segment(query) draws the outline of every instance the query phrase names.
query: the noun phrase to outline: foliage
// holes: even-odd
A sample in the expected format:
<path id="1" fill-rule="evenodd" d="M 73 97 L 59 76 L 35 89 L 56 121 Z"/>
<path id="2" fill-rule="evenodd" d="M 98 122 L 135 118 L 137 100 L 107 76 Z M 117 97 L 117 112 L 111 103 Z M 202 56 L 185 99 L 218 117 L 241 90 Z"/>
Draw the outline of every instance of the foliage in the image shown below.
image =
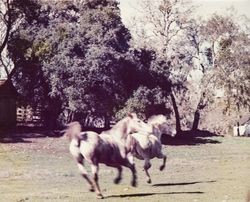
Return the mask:
<path id="1" fill-rule="evenodd" d="M 127 95 L 126 103 L 122 103 L 116 110 L 118 110 L 116 117 L 118 119 L 124 117 L 128 113 L 132 111 L 137 113 L 143 118 L 147 118 L 154 114 L 164 114 L 169 115 L 171 112 L 168 105 L 169 102 L 167 96 L 169 93 L 172 85 L 168 79 L 170 72 L 169 67 L 162 58 L 158 57 L 155 51 L 144 49 L 135 49 L 130 51 L 127 61 L 131 62 L 127 67 L 126 72 L 122 72 L 123 78 L 125 85 L 125 91 L 128 92 Z"/>
<path id="2" fill-rule="evenodd" d="M 193 8 L 188 1 L 181 1 L 161 0 L 157 1 L 141 0 L 140 10 L 142 14 L 135 17 L 133 23 L 129 25 L 133 38 L 134 47 L 141 47 L 154 50 L 159 57 L 164 58 L 164 62 L 167 67 L 168 75 L 164 78 L 169 84 L 170 89 L 168 91 L 172 101 L 173 109 L 175 113 L 177 131 L 181 131 L 181 128 L 197 130 L 199 126 L 199 121 L 204 112 L 216 99 L 216 93 L 223 88 L 227 102 L 227 109 L 234 107 L 244 109 L 249 106 L 249 70 L 248 59 L 249 51 L 248 47 L 249 34 L 247 35 L 248 26 L 243 29 L 235 20 L 235 15 L 222 16 L 214 14 L 209 20 L 203 20 L 192 19 Z M 160 76 L 165 71 L 160 64 L 157 67 Z"/>
<path id="3" fill-rule="evenodd" d="M 32 0 L 26 0 L 22 1 L 14 0 L 2 0 L 0 3 L 0 67 L 3 68 L 3 72 L 0 68 L 0 74 L 4 72 L 4 75 L 8 78 L 12 77 L 11 76 L 12 63 L 9 54 L 8 56 L 8 51 L 6 50 L 7 46 L 7 44 L 13 31 L 17 28 L 20 20 L 24 18 L 29 21 L 31 15 L 32 16 L 33 16 L 35 11 L 37 11 L 36 4 L 34 4 Z M 26 9 L 27 6 L 31 8 L 33 9 Z"/>
<path id="4" fill-rule="evenodd" d="M 204 21 L 192 19 L 193 8 L 188 1 L 176 0 L 159 0 L 155 1 L 141 0 L 141 12 L 134 21 L 134 25 L 130 27 L 131 34 L 128 30 L 122 23 L 117 1 L 112 0 L 57 1 L 51 2 L 34 0 L 16 1 L 4 0 L 11 3 L 11 12 L 12 26 L 8 33 L 8 47 L 9 55 L 15 66 L 10 76 L 21 95 L 36 104 L 41 103 L 44 107 L 44 114 L 50 117 L 49 122 L 60 118 L 60 122 L 69 121 L 79 116 L 84 117 L 90 114 L 104 116 L 111 116 L 117 113 L 116 117 L 121 118 L 131 111 L 138 113 L 142 118 L 146 118 L 152 114 L 159 113 L 170 114 L 173 109 L 175 115 L 177 132 L 184 128 L 197 130 L 202 112 L 215 101 L 216 90 L 222 89 L 227 102 L 226 110 L 243 110 L 250 107 L 249 70 L 249 27 L 240 25 L 232 16 L 224 16 L 214 15 L 209 19 Z M 131 35 L 133 36 L 132 49 L 130 45 Z M 170 109 L 170 99 L 172 104 L 172 109 Z"/>
<path id="5" fill-rule="evenodd" d="M 9 49 L 16 67 L 17 67 L 15 79 L 24 95 L 33 98 L 57 101 L 56 102 L 62 110 L 87 113 L 89 112 L 108 113 L 112 112 L 113 107 L 121 102 L 123 98 L 123 84 L 118 73 L 123 70 L 124 66 L 125 55 L 129 47 L 128 42 L 130 38 L 128 30 L 122 25 L 116 1 L 88 1 L 84 4 L 76 2 L 40 3 L 39 16 L 33 18 L 31 22 L 27 20 L 22 22 L 10 41 Z"/>
<path id="6" fill-rule="evenodd" d="M 229 112 L 233 110 L 234 111 L 238 111 L 246 109 L 250 110 L 249 109 L 250 104 L 250 100 L 249 77 L 250 63 L 249 58 L 250 48 L 249 50 L 250 40 L 249 35 L 235 20 L 232 16 L 224 16 L 214 15 L 206 23 L 203 28 L 203 33 L 204 35 L 210 43 L 212 63 L 210 64 L 210 68 L 212 68 L 213 76 L 211 80 L 216 87 L 217 88 L 223 90 L 226 102 L 226 106 L 225 111 Z"/>
<path id="7" fill-rule="evenodd" d="M 140 118 L 145 119 L 153 115 L 158 114 L 169 114 L 170 112 L 168 99 L 163 95 L 163 91 L 159 87 L 153 88 L 155 89 L 150 89 L 144 86 L 140 86 L 126 102 L 124 107 L 119 111 L 117 112 L 116 117 L 118 120 L 125 116 L 130 112 L 135 112 Z"/>
<path id="8" fill-rule="evenodd" d="M 134 26 L 131 27 L 131 32 L 134 37 L 134 45 L 137 47 L 141 47 L 154 50 L 158 58 L 162 61 L 155 66 L 155 72 L 157 76 L 155 80 L 157 81 L 162 81 L 162 88 L 171 98 L 176 121 L 176 130 L 181 132 L 181 119 L 185 117 L 185 116 L 180 115 L 185 112 L 180 110 L 183 103 L 183 98 L 188 98 L 185 94 L 187 92 L 187 80 L 189 73 L 193 68 L 193 59 L 196 52 L 191 42 L 187 40 L 190 29 L 194 25 L 190 17 L 193 9 L 189 1 L 181 1 L 163 0 L 155 1 L 143 0 L 141 4 L 142 14 L 135 18 Z M 163 86 L 165 80 L 165 89 Z M 137 29 L 139 25 L 141 29 Z M 186 105 L 190 107 L 190 104 Z M 185 109 L 187 112 L 187 106 Z"/>

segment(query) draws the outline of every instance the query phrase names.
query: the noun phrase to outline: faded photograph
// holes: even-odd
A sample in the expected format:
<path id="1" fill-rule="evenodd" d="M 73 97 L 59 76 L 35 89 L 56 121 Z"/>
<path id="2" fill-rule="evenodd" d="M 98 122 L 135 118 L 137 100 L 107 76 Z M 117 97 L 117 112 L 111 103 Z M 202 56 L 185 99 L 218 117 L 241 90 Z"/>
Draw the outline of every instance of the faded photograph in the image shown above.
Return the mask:
<path id="1" fill-rule="evenodd" d="M 91 201 L 124 202 L 128 201 L 137 202 L 250 202 L 250 25 L 250 0 L 0 0 L 0 202 L 62 202 L 87 202 Z"/>

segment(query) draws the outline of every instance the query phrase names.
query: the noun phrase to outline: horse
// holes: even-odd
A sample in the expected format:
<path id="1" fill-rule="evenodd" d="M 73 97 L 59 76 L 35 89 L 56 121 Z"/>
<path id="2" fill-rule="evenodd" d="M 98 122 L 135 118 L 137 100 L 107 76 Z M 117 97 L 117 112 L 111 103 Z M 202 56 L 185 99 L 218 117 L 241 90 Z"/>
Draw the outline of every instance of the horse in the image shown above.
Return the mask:
<path id="1" fill-rule="evenodd" d="M 144 168 L 147 178 L 147 182 L 151 184 L 151 178 L 149 174 L 148 170 L 151 166 L 150 159 L 152 159 L 156 157 L 162 159 L 163 159 L 163 164 L 159 167 L 160 171 L 162 171 L 165 167 L 167 157 L 166 155 L 162 153 L 162 149 L 161 138 L 162 134 L 168 129 L 167 126 L 167 120 L 165 116 L 161 115 L 157 115 L 149 118 L 147 124 L 151 127 L 153 132 L 151 133 L 144 132 L 140 131 L 132 134 L 131 154 L 135 157 L 141 160 L 144 160 Z"/>
<path id="2" fill-rule="evenodd" d="M 99 185 L 98 180 L 98 172 L 100 163 L 106 164 L 108 166 L 117 168 L 118 172 L 118 176 L 114 179 L 114 183 L 118 184 L 122 178 L 122 166 L 126 167 L 130 169 L 132 173 L 132 178 L 131 185 L 136 187 L 137 181 L 137 175 L 135 165 L 133 161 L 133 156 L 129 152 L 130 145 L 131 141 L 131 137 L 130 133 L 138 131 L 152 132 L 151 128 L 145 123 L 138 118 L 137 118 L 136 114 L 130 114 L 130 115 L 121 120 L 116 124 L 110 130 L 102 132 L 101 134 L 91 131 L 81 132 L 81 125 L 77 122 L 73 122 L 69 124 L 65 134 L 70 140 L 70 146 L 69 148 L 70 152 L 77 162 L 78 167 L 82 175 L 90 186 L 89 190 L 93 192 L 96 191 L 97 198 L 103 198 Z M 92 173 L 93 175 L 93 179 L 90 178 L 84 166 L 84 159 L 90 164 Z"/>

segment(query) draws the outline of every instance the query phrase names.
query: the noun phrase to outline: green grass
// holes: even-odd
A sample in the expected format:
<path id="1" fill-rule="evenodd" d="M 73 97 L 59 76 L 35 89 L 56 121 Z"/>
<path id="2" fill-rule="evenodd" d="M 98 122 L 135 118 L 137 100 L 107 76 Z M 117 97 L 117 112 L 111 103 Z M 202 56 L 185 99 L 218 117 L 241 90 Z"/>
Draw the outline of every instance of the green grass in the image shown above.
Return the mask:
<path id="1" fill-rule="evenodd" d="M 250 188 L 250 138 L 226 138 L 218 137 L 213 138 L 222 142 L 219 144 L 204 144 L 193 146 L 164 146 L 164 151 L 168 154 L 167 167 L 163 172 L 159 172 L 159 167 L 162 161 L 157 159 L 153 159 L 150 171 L 152 179 L 152 184 L 147 184 L 144 172 L 142 170 L 143 161 L 136 160 L 138 175 L 138 187 L 134 188 L 130 187 L 130 183 L 131 175 L 129 169 L 124 169 L 122 182 L 118 186 L 112 183 L 117 171 L 112 168 L 101 165 L 100 170 L 100 185 L 104 195 L 106 198 L 101 201 L 149 201 L 162 201 L 177 202 L 198 201 L 219 202 L 226 201 L 245 202 Z M 63 201 L 67 202 L 90 201 L 100 201 L 95 198 L 95 194 L 88 192 L 86 183 L 80 176 L 76 165 L 68 151 L 68 142 L 63 138 L 39 138 L 37 139 L 29 139 L 31 143 L 0 144 L 0 201 L 7 202 L 18 202 L 30 201 L 34 202 L 49 201 Z"/>

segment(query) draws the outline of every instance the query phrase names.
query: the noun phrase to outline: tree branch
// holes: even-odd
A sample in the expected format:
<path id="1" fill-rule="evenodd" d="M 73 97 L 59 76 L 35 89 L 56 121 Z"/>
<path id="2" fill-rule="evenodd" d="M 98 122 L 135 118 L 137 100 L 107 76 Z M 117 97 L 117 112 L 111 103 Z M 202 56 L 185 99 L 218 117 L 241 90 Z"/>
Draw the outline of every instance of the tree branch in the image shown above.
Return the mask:
<path id="1" fill-rule="evenodd" d="M 3 67 L 4 67 L 5 73 L 6 71 L 7 77 L 8 77 L 10 73 L 8 69 L 8 65 L 6 65 L 2 58 L 3 57 L 0 57 L 0 61 Z"/>
<path id="2" fill-rule="evenodd" d="M 3 51 L 7 44 L 9 37 L 12 25 L 11 11 L 10 4 L 9 0 L 7 0 L 6 3 L 7 8 L 6 15 L 7 16 L 9 17 L 7 18 L 6 19 L 6 33 L 2 43 L 0 47 L 0 53 L 1 55 Z"/>

